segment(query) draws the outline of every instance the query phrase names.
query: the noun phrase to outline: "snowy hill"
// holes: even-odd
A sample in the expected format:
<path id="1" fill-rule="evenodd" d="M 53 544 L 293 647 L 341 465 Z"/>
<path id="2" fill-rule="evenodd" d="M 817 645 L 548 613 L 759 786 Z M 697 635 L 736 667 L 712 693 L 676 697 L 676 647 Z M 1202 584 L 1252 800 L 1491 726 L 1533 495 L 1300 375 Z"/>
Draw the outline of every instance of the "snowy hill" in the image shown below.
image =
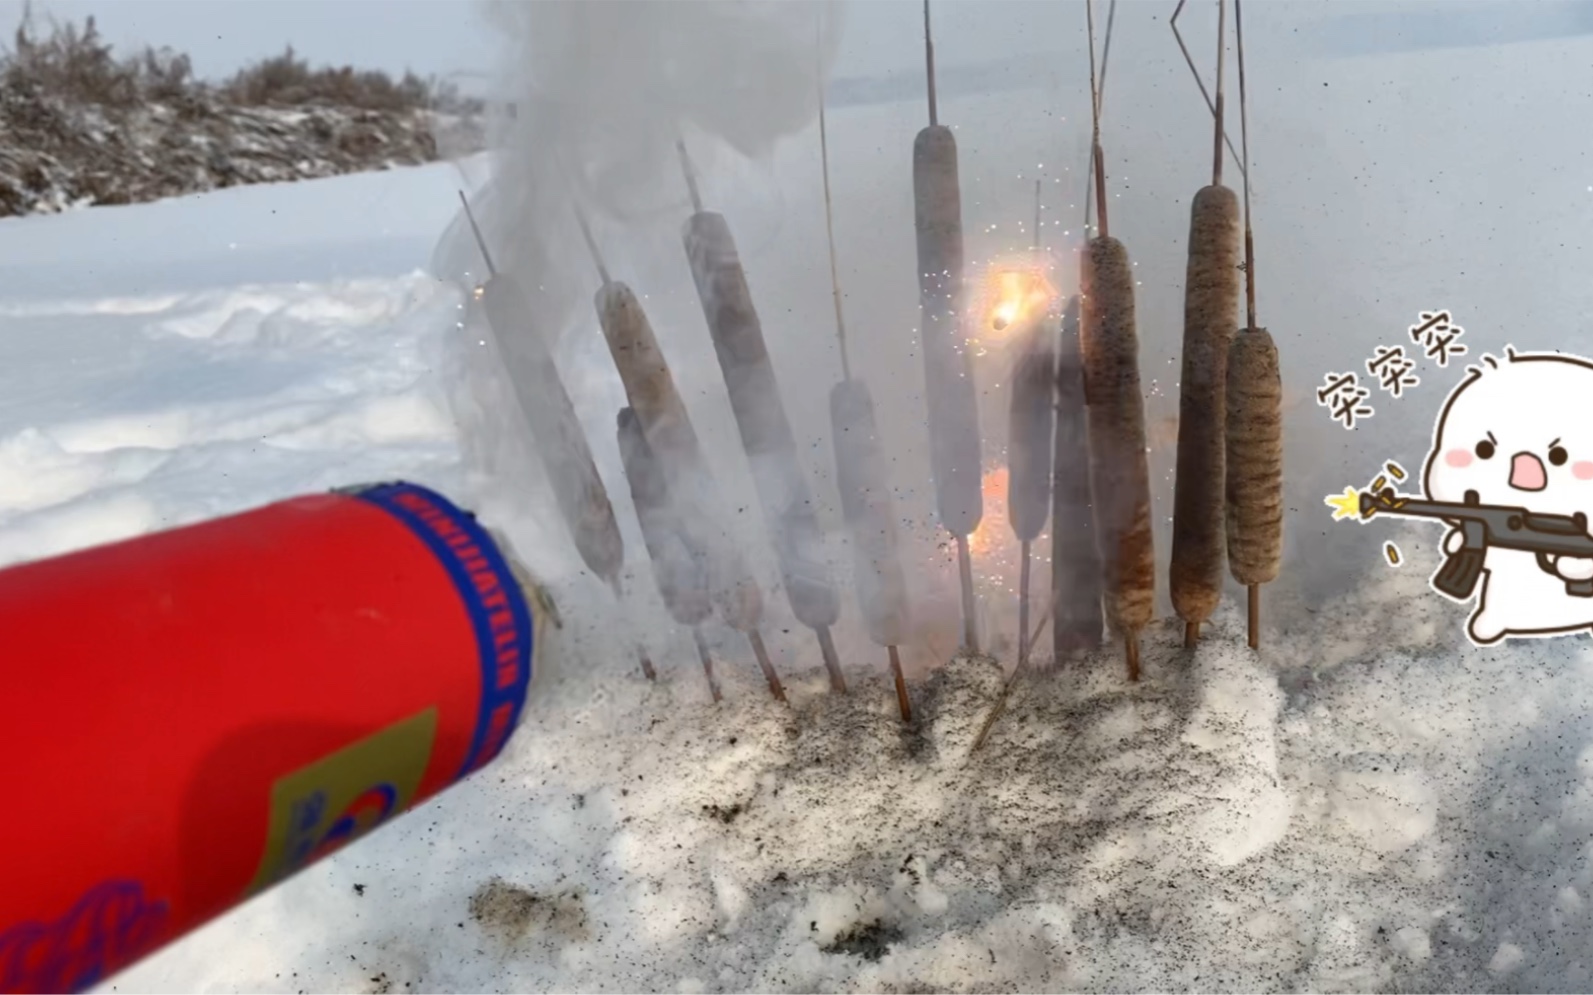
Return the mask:
<path id="1" fill-rule="evenodd" d="M 131 204 L 239 185 L 308 179 L 433 162 L 439 157 L 480 149 L 482 138 L 477 102 L 459 99 L 453 91 L 411 76 L 397 82 L 383 73 L 311 68 L 291 50 L 243 69 L 224 84 L 193 79 L 188 57 L 160 49 L 122 57 L 100 38 L 91 16 L 84 25 L 54 23 L 41 34 L 26 17 L 0 56 L 0 217 L 55 212 L 82 206 Z"/>

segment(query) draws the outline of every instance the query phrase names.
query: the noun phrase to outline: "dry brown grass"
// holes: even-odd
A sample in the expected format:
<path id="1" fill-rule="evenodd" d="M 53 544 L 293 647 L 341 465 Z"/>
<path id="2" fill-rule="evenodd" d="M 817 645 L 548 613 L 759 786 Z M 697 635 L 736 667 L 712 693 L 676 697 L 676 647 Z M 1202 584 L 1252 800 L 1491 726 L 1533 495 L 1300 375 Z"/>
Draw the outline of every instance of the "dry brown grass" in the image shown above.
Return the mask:
<path id="1" fill-rule="evenodd" d="M 325 66 L 313 68 L 289 46 L 283 53 L 249 65 L 217 85 L 194 77 L 190 57 L 165 48 L 148 47 L 132 55 L 118 56 L 100 34 L 92 15 L 81 24 L 47 18 L 41 28 L 27 7 L 8 48 L 0 48 L 0 82 L 11 88 L 27 88 L 70 103 L 125 108 L 152 102 L 178 104 L 197 99 L 214 98 L 245 107 L 329 106 L 394 112 L 432 110 L 453 114 L 480 113 L 481 100 L 461 95 L 455 84 L 407 72 L 398 80 L 384 71 Z"/>
<path id="2" fill-rule="evenodd" d="M 127 204 L 252 183 L 290 181 L 432 162 L 438 158 L 436 126 L 468 141 L 482 104 L 462 97 L 454 87 L 407 73 L 398 81 L 383 72 L 311 67 L 291 50 L 249 66 L 220 84 L 196 78 L 187 55 L 148 47 L 128 57 L 115 54 L 91 17 L 80 23 L 49 20 L 39 27 L 27 9 L 8 46 L 0 42 L 0 217 L 68 209 L 74 206 Z"/>

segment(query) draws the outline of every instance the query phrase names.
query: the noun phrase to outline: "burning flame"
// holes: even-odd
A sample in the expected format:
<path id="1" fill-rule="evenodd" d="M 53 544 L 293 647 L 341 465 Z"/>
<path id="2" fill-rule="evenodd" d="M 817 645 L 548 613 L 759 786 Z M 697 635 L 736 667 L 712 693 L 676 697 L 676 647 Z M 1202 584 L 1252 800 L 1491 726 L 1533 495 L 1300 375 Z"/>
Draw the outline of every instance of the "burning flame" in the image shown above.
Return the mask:
<path id="1" fill-rule="evenodd" d="M 982 317 L 979 326 L 974 331 L 970 342 L 977 350 L 981 343 L 996 344 L 1009 337 L 1033 319 L 1046 313 L 1058 297 L 1058 291 L 1048 278 L 1040 261 L 1031 260 L 1022 263 L 996 262 L 988 268 L 974 313 Z"/>
<path id="2" fill-rule="evenodd" d="M 1013 540 L 1007 517 L 1008 469 L 1003 466 L 987 471 L 982 478 L 982 488 L 984 511 L 979 525 L 969 537 L 970 552 L 976 559 L 985 558 Z"/>

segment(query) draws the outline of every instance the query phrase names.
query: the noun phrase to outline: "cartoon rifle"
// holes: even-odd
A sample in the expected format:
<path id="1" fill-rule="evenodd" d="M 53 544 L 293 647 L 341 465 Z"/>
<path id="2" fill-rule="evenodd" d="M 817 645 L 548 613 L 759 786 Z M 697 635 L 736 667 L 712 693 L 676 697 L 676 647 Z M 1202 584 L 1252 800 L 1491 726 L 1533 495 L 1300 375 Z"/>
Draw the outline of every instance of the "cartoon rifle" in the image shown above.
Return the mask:
<path id="1" fill-rule="evenodd" d="M 1432 581 L 1436 590 L 1461 602 L 1470 597 L 1479 580 L 1488 548 L 1494 547 L 1535 553 L 1540 569 L 1558 577 L 1550 556 L 1593 558 L 1593 537 L 1587 533 L 1587 516 L 1580 512 L 1570 516 L 1532 512 L 1523 507 L 1481 505 L 1477 491 L 1466 490 L 1463 503 L 1431 501 L 1385 489 L 1360 491 L 1359 508 L 1363 520 L 1382 514 L 1458 522 L 1463 541 L 1462 548 L 1447 557 Z M 1593 579 L 1565 581 L 1566 593 L 1577 597 L 1593 597 Z"/>

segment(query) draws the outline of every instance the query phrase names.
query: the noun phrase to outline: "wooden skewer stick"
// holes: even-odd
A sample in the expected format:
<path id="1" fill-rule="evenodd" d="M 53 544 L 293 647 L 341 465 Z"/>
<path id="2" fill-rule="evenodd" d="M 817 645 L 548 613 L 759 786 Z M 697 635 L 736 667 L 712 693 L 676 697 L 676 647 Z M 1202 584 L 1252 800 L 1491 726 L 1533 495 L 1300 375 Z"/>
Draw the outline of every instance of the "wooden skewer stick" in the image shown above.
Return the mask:
<path id="1" fill-rule="evenodd" d="M 1095 96 L 1092 102 L 1092 115 L 1098 116 L 1104 103 L 1104 96 L 1117 1 L 1113 0 L 1109 6 L 1103 46 L 1100 76 Z M 1095 170 L 1095 163 L 1092 146 L 1092 153 L 1087 163 L 1086 178 L 1085 210 L 1083 232 L 1085 239 L 1089 239 L 1089 232 L 1095 200 L 1089 194 Z"/>
<path id="2" fill-rule="evenodd" d="M 612 282 L 609 272 L 590 228 L 588 220 L 578 204 L 573 205 L 578 225 L 602 284 L 606 285 Z"/>
<path id="3" fill-rule="evenodd" d="M 689 156 L 683 139 L 678 139 L 676 145 L 682 168 L 684 178 L 694 213 L 702 213 L 704 208 L 694 166 Z"/>
<path id="4" fill-rule="evenodd" d="M 1255 267 L 1250 198 L 1246 86 L 1245 88 L 1245 63 L 1240 0 L 1234 0 L 1236 41 L 1243 161 L 1243 192 L 1245 221 L 1244 240 L 1247 329 L 1257 329 L 1256 316 Z M 1247 609 L 1248 645 L 1253 649 L 1259 649 L 1261 605 L 1260 584 L 1252 584 L 1248 586 Z"/>
<path id="5" fill-rule="evenodd" d="M 694 626 L 691 631 L 709 686 L 713 700 L 717 705 L 722 699 L 721 690 L 713 669 L 713 662 L 700 627 Z"/>
<path id="6" fill-rule="evenodd" d="M 923 12 L 924 20 L 928 111 L 930 126 L 938 125 L 937 103 L 932 36 L 930 23 L 929 0 L 924 0 Z"/>
<path id="7" fill-rule="evenodd" d="M 973 654 L 979 654 L 979 647 L 975 611 L 975 602 L 969 536 L 957 535 L 955 539 L 957 545 L 964 625 L 964 649 Z"/>
<path id="8" fill-rule="evenodd" d="M 781 702 L 786 702 L 787 698 L 781 682 L 773 666 L 760 632 L 754 629 L 747 633 L 747 637 L 760 667 L 775 699 Z"/>
<path id="9" fill-rule="evenodd" d="M 1169 21 L 1177 42 L 1202 96 L 1214 117 L 1218 115 L 1218 104 L 1207 90 L 1191 55 L 1177 27 L 1177 21 L 1187 0 L 1179 0 L 1174 12 Z M 1241 160 L 1240 154 L 1235 148 L 1225 129 L 1221 134 L 1221 141 L 1228 149 L 1231 157 L 1240 170 L 1242 178 L 1247 170 L 1247 164 Z M 1219 46 L 1225 30 L 1219 25 Z"/>
<path id="10" fill-rule="evenodd" d="M 1261 610 L 1261 589 L 1259 584 L 1248 585 L 1247 610 L 1247 626 L 1248 644 L 1251 649 L 1259 648 L 1259 626 Z"/>
<path id="11" fill-rule="evenodd" d="M 483 257 L 490 276 L 496 276 L 497 272 L 485 239 L 477 223 L 467 197 L 462 189 L 457 191 L 462 205 L 479 250 Z"/>
<path id="12" fill-rule="evenodd" d="M 1031 571 L 1031 540 L 1021 540 L 1020 546 L 1019 616 L 1018 625 L 1019 644 L 1018 649 L 1018 666 L 1022 666 L 1027 662 L 1032 642 L 1027 639 L 1030 606 L 1029 602 Z"/>
<path id="13" fill-rule="evenodd" d="M 1243 192 L 1245 211 L 1245 223 L 1244 240 L 1246 285 L 1247 328 L 1256 329 L 1255 276 L 1251 220 L 1250 189 L 1248 179 L 1248 148 L 1247 101 L 1245 83 L 1245 65 L 1241 14 L 1239 0 L 1235 0 L 1235 22 L 1240 104 L 1241 130 L 1244 167 L 1243 172 Z"/>
<path id="14" fill-rule="evenodd" d="M 912 718 L 911 703 L 897 645 L 889 645 L 888 649 L 889 661 L 897 695 L 899 708 L 903 722 L 911 722 Z"/>
<path id="15" fill-rule="evenodd" d="M 1222 177 L 1224 129 L 1224 70 L 1225 66 L 1224 51 L 1226 20 L 1226 5 L 1222 0 L 1218 0 L 1219 18 L 1218 43 L 1214 114 L 1213 186 L 1220 186 Z"/>
<path id="16" fill-rule="evenodd" d="M 1020 561 L 1018 643 L 1018 666 L 1022 667 L 1026 663 L 1033 643 L 1027 640 L 1031 587 L 1031 556 L 1032 540 L 1024 539 L 1020 541 Z M 1034 225 L 1032 235 L 1032 247 L 1035 265 L 1039 265 L 1039 255 L 1041 247 L 1042 199 L 1042 180 L 1035 180 Z"/>
<path id="17" fill-rule="evenodd" d="M 1101 90 L 1098 79 L 1095 55 L 1096 51 L 1093 9 L 1095 0 L 1086 0 L 1087 30 L 1091 87 L 1092 113 L 1092 158 L 1094 177 L 1094 189 L 1099 236 L 1109 235 L 1104 170 L 1104 155 L 1100 139 Z"/>

